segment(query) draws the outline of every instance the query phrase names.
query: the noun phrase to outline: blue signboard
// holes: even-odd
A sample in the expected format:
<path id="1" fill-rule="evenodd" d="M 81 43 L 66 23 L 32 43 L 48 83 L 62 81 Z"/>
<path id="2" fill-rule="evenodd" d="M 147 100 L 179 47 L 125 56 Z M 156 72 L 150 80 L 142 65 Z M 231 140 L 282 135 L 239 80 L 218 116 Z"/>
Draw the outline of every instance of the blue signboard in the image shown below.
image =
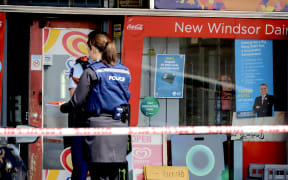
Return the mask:
<path id="1" fill-rule="evenodd" d="M 155 83 L 155 87 L 154 96 L 157 98 L 182 98 L 183 96 L 184 67 L 185 63 L 185 55 L 179 55 L 161 54 L 157 54 L 156 59 Z"/>
<path id="2" fill-rule="evenodd" d="M 268 116 L 272 116 L 273 112 L 273 103 L 274 105 L 273 96 L 273 40 L 260 40 L 236 39 L 235 42 L 235 48 L 236 88 L 236 106 L 237 118 L 261 117 Z"/>

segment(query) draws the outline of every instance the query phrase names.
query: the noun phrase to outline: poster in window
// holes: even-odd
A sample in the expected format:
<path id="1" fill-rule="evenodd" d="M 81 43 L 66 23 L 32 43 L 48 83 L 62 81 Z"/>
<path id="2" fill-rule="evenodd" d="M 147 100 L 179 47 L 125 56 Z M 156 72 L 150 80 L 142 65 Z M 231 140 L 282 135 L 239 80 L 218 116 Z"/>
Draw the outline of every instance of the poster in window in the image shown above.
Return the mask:
<path id="1" fill-rule="evenodd" d="M 237 118 L 243 118 L 260 117 L 273 116 L 274 107 L 273 92 L 273 40 L 264 40 L 236 39 L 235 42 L 235 46 L 236 88 L 236 104 Z"/>
<path id="2" fill-rule="evenodd" d="M 183 96 L 184 69 L 185 61 L 185 55 L 179 55 L 161 54 L 157 54 L 156 57 L 156 61 L 155 82 L 154 96 L 157 98 L 182 98 Z"/>

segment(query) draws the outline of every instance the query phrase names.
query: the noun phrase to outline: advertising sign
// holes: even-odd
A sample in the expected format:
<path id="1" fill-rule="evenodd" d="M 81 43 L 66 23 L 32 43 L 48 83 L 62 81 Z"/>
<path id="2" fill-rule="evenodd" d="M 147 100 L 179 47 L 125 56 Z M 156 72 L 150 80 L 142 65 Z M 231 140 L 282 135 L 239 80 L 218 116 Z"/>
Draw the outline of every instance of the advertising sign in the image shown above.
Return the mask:
<path id="1" fill-rule="evenodd" d="M 44 169 L 42 173 L 43 173 L 44 176 L 43 176 L 42 180 L 71 180 L 71 172 L 65 170 L 53 169 Z M 86 180 L 90 180 L 92 178 L 88 177 L 87 176 Z"/>
<path id="2" fill-rule="evenodd" d="M 172 166 L 187 166 L 189 173 L 189 180 L 194 180 L 223 179 L 229 179 L 229 174 L 228 169 L 225 169 L 223 144 L 227 139 L 226 135 L 222 134 L 217 134 L 213 135 L 173 135 L 171 138 L 172 160 Z"/>
<path id="3" fill-rule="evenodd" d="M 143 180 L 144 178 L 144 166 L 162 166 L 162 135 L 132 135 L 132 146 L 133 166 L 133 180 Z"/>
<path id="4" fill-rule="evenodd" d="M 1 14 L 0 12 L 0 118 L 1 116 L 1 112 L 2 96 L 2 87 L 3 71 L 3 66 L 4 50 L 4 46 L 5 30 L 5 23 L 6 13 L 2 12 Z"/>
<path id="5" fill-rule="evenodd" d="M 160 106 L 159 102 L 156 98 L 149 96 L 147 97 L 145 97 L 141 103 L 141 111 L 145 116 L 150 117 L 151 117 L 157 114 L 159 110 Z"/>
<path id="6" fill-rule="evenodd" d="M 241 40 L 237 39 L 235 42 L 235 63 L 236 71 L 235 69 L 236 77 L 236 104 L 237 118 L 248 118 L 256 116 L 259 117 L 268 116 L 272 116 L 273 112 L 273 48 L 272 40 L 251 40 L 245 39 Z"/>
<path id="7" fill-rule="evenodd" d="M 43 175 L 44 175 L 42 179 L 43 180 L 71 180 L 71 173 L 65 170 L 63 170 L 62 170 L 47 169 L 43 170 Z"/>
<path id="8" fill-rule="evenodd" d="M 145 180 L 189 180 L 188 173 L 188 168 L 185 166 L 145 166 L 144 171 L 145 176 Z"/>
<path id="9" fill-rule="evenodd" d="M 183 96 L 183 91 L 184 71 L 185 59 L 185 55 L 179 55 L 161 54 L 157 54 L 156 57 L 156 66 L 155 79 L 155 83 L 154 96 L 158 98 L 182 98 Z"/>
<path id="10" fill-rule="evenodd" d="M 69 147 L 63 150 L 60 156 L 60 160 L 61 164 L 64 169 L 65 170 L 53 169 L 49 169 L 43 170 L 43 180 L 71 180 L 71 175 L 73 167 L 72 163 L 71 148 Z M 90 180 L 90 176 L 88 173 L 86 180 Z"/>
<path id="11" fill-rule="evenodd" d="M 133 77 L 131 81 L 130 88 L 132 90 L 130 102 L 131 106 L 131 119 L 130 126 L 137 126 L 138 122 L 139 108 L 140 104 L 139 104 L 141 84 L 141 73 L 143 54 L 143 42 L 146 37 L 182 37 L 195 38 L 199 37 L 204 38 L 220 38 L 243 39 L 268 39 L 272 40 L 277 39 L 282 40 L 287 39 L 288 32 L 286 31 L 288 20 L 280 19 L 258 19 L 224 18 L 175 17 L 157 17 L 135 16 L 127 16 L 125 19 L 125 24 L 123 29 L 125 33 L 123 37 L 123 49 L 122 58 L 123 62 L 129 69 Z"/>
<path id="12" fill-rule="evenodd" d="M 119 37 L 121 37 L 121 24 L 114 24 L 113 35 L 114 38 Z"/>
<path id="13" fill-rule="evenodd" d="M 69 55 L 75 57 L 75 58 L 88 55 L 87 45 L 86 42 L 88 38 L 88 33 L 92 30 L 86 29 L 63 29 L 49 28 L 45 28 L 44 31 L 44 50 L 45 56 L 52 54 L 55 55 Z"/>
<path id="14" fill-rule="evenodd" d="M 40 55 L 32 55 L 31 58 L 31 70 L 38 70 L 38 71 L 42 70 L 42 56 Z"/>

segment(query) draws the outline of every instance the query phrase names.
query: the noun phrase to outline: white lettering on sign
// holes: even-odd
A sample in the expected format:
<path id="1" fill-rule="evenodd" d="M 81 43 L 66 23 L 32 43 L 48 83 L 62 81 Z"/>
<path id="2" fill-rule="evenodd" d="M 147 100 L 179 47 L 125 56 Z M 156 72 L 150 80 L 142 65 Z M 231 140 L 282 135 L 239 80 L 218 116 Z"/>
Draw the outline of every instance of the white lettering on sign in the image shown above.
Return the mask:
<path id="1" fill-rule="evenodd" d="M 259 24 L 251 25 L 245 25 L 242 23 L 237 24 L 233 25 L 229 24 L 226 24 L 222 22 L 218 23 L 219 22 L 209 22 L 206 24 L 187 24 L 184 22 L 175 22 L 174 31 L 174 32 L 187 33 L 204 33 L 217 34 L 221 34 L 226 35 L 224 34 L 233 35 L 258 35 L 262 33 L 265 35 L 288 36 L 288 28 L 285 24 L 279 25 L 268 24 L 258 25 Z M 143 29 L 143 25 L 139 24 L 135 25 L 128 24 L 127 29 L 132 30 L 141 30 Z"/>
<path id="2" fill-rule="evenodd" d="M 178 30 L 182 32 L 191 33 L 193 31 L 195 33 L 201 33 L 203 26 L 204 25 L 198 26 L 200 25 L 189 25 L 191 24 L 185 25 L 182 21 L 182 23 L 180 26 L 178 22 L 176 22 L 175 25 L 175 32 L 179 31 Z"/>
<path id="3" fill-rule="evenodd" d="M 288 27 L 284 24 L 280 25 L 270 24 L 257 25 L 259 24 L 251 25 L 245 25 L 240 23 L 235 25 L 226 24 L 222 22 L 209 22 L 206 24 L 187 24 L 184 22 L 175 22 L 174 31 L 174 32 L 187 33 L 206 33 L 215 34 L 242 35 L 258 35 L 262 33 L 265 35 L 284 36 L 288 36 Z M 136 28 L 137 30 L 136 25 L 131 25 L 130 28 L 128 24 L 127 30 L 129 28 L 135 30 Z"/>
<path id="4" fill-rule="evenodd" d="M 209 32 L 211 33 L 222 34 L 245 34 L 254 35 L 259 34 L 259 30 L 262 28 L 259 26 L 246 26 L 239 24 L 234 26 L 228 25 L 223 24 L 225 23 L 211 23 L 213 24 L 208 23 Z"/>
<path id="5" fill-rule="evenodd" d="M 114 80 L 119 81 L 123 81 L 121 82 L 125 81 L 125 77 L 115 76 L 108 76 L 108 80 L 111 80 L 116 81 Z"/>
<path id="6" fill-rule="evenodd" d="M 143 26 L 145 25 L 141 24 L 135 24 L 137 25 L 128 24 L 127 29 L 128 30 L 137 30 L 142 31 L 143 30 Z"/>
<path id="7" fill-rule="evenodd" d="M 277 35 L 282 35 L 287 36 L 288 34 L 288 27 L 286 27 L 283 23 L 282 27 L 276 26 L 276 27 L 270 24 L 266 24 L 265 29 L 265 34 L 270 35 L 274 34 Z"/>
<path id="8" fill-rule="evenodd" d="M 132 143 L 140 143 L 147 144 L 151 144 L 152 140 L 152 137 L 151 136 L 139 135 L 133 135 L 132 138 Z"/>

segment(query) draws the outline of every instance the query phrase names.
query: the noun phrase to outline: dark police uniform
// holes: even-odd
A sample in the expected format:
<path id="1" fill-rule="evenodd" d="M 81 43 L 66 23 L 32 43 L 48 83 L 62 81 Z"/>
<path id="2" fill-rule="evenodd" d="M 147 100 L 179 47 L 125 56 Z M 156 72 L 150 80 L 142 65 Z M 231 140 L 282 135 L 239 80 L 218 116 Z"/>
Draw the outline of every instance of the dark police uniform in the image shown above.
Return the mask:
<path id="1" fill-rule="evenodd" d="M 113 66 L 107 67 L 103 62 L 94 62 L 84 72 L 81 77 L 78 85 L 70 101 L 62 105 L 60 109 L 63 112 L 70 112 L 75 109 L 80 108 L 84 105 L 87 118 L 86 119 L 86 123 L 87 127 L 128 127 L 128 121 L 123 121 L 122 116 L 121 106 L 125 107 L 127 105 L 130 98 L 130 92 L 128 88 L 131 80 L 130 72 L 124 65 L 117 63 Z M 88 149 L 85 154 L 88 162 L 99 163 L 103 164 L 108 163 L 122 163 L 126 161 L 126 158 L 128 135 L 121 135 L 117 136 L 88 136 L 84 138 L 84 143 Z M 100 170 L 95 174 L 101 174 L 101 170 Z M 111 170 L 111 177 L 114 176 Z"/>
<path id="2" fill-rule="evenodd" d="M 72 137 L 64 137 L 64 145 L 65 147 L 65 141 L 67 146 L 68 145 L 71 147 L 72 163 L 73 167 L 71 178 L 71 180 L 86 180 L 88 172 L 88 164 L 87 162 L 83 160 L 82 153 L 82 137 L 80 136 L 76 136 Z M 77 58 L 75 63 L 73 67 L 70 72 L 69 77 L 70 82 L 69 83 L 69 88 L 76 88 L 78 84 L 79 78 L 80 76 L 87 67 L 91 62 L 89 58 L 87 56 L 83 56 L 79 58 Z M 84 126 L 83 121 L 83 111 L 79 109 L 78 109 L 74 111 L 73 111 L 68 114 L 68 127 L 82 127 Z M 69 143 L 69 144 L 67 144 L 67 139 Z M 76 72 L 76 78 L 75 76 L 74 78 L 75 74 Z"/>

